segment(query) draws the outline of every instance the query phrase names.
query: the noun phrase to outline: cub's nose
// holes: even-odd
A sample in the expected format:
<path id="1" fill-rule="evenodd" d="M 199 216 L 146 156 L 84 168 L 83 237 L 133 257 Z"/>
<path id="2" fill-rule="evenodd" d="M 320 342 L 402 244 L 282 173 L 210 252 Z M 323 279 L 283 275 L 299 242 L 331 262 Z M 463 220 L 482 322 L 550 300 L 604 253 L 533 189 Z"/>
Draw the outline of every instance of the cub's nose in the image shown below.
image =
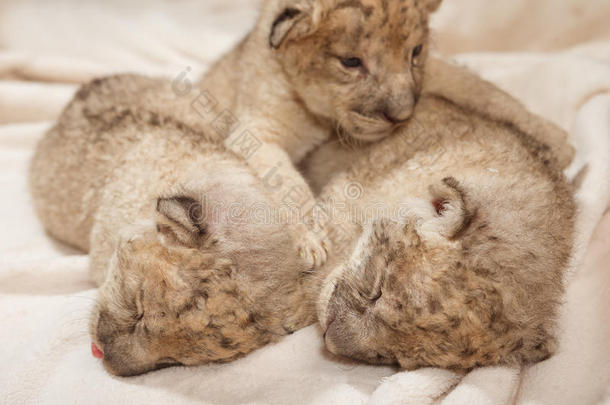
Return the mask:
<path id="1" fill-rule="evenodd" d="M 91 346 L 92 355 L 96 358 L 101 359 L 103 358 L 103 353 L 92 341 Z"/>
<path id="2" fill-rule="evenodd" d="M 418 95 L 411 92 L 406 93 L 402 93 L 390 96 L 386 98 L 381 106 L 379 113 L 384 119 L 393 124 L 396 125 L 404 123 L 410 118 L 413 113 L 415 105 L 417 102 Z"/>
<path id="3" fill-rule="evenodd" d="M 398 118 L 394 116 L 386 111 L 385 110 L 382 114 L 385 119 L 389 122 L 395 125 L 401 124 L 407 121 L 410 115 L 405 117 L 406 118 Z"/>

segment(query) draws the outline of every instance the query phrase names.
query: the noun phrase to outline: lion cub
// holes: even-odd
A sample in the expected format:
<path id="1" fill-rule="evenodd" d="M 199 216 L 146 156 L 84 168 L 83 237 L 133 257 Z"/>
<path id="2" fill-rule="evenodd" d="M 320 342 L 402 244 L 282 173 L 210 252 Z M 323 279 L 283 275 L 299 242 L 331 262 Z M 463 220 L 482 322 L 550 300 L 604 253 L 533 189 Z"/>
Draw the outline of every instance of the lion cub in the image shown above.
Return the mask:
<path id="1" fill-rule="evenodd" d="M 344 249 L 352 255 L 337 259 L 321 290 L 317 312 L 327 347 L 331 352 L 373 363 L 398 363 L 406 369 L 428 366 L 465 370 L 478 366 L 535 362 L 551 357 L 556 347 L 555 335 L 556 317 L 563 291 L 563 277 L 572 250 L 575 209 L 571 189 L 562 174 L 561 167 L 548 147 L 519 129 L 515 123 L 495 119 L 441 94 L 425 90 L 409 123 L 394 136 L 360 151 L 342 151 L 335 143 L 326 146 L 309 161 L 307 175 L 315 180 L 328 155 L 337 156 L 340 162 L 354 162 L 322 188 L 322 199 L 333 199 L 334 228 L 359 237 L 348 239 Z M 361 195 L 345 194 L 346 185 L 360 186 Z"/>
<path id="2" fill-rule="evenodd" d="M 274 192 L 280 200 L 298 209 L 309 229 L 301 228 L 300 252 L 311 266 L 318 266 L 325 262 L 327 254 L 323 232 L 313 232 L 311 207 L 316 202 L 308 185 L 294 166 L 311 150 L 322 143 L 337 129 L 343 135 L 367 142 L 378 141 L 409 119 L 419 95 L 428 48 L 428 15 L 440 5 L 440 0 L 266 0 L 254 29 L 236 48 L 213 66 L 199 85 L 203 91 L 201 99 L 196 101 L 202 110 L 212 109 L 217 118 L 212 121 L 210 133 L 219 132 L 230 146 L 248 137 L 260 140 L 260 147 L 247 160 L 261 179 L 273 173 Z"/>
<path id="3" fill-rule="evenodd" d="M 104 367 L 113 374 L 127 376 L 174 364 L 194 365 L 214 361 L 228 361 L 313 322 L 316 316 L 312 301 L 301 286 L 308 268 L 293 254 L 294 244 L 279 221 L 265 219 L 266 211 L 274 207 L 272 198 L 243 160 L 198 128 L 189 105 L 174 96 L 169 83 L 133 75 L 124 75 L 97 80 L 81 88 L 55 125 L 40 142 L 31 165 L 30 181 L 37 213 L 48 231 L 61 240 L 90 252 L 90 275 L 101 287 L 90 325 L 94 354 L 103 358 Z"/>

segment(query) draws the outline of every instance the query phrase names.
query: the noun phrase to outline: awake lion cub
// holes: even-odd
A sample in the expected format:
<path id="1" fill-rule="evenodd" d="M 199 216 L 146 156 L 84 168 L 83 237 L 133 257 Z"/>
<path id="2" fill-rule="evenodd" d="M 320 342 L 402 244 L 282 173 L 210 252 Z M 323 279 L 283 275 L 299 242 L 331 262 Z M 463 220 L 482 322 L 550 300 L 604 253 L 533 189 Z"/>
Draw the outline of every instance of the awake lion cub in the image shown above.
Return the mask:
<path id="1" fill-rule="evenodd" d="M 192 365 L 233 359 L 315 321 L 313 300 L 302 287 L 308 268 L 295 256 L 293 241 L 280 222 L 256 215 L 275 206 L 266 189 L 244 161 L 202 130 L 188 103 L 176 98 L 169 83 L 133 75 L 121 75 L 97 80 L 81 88 L 54 126 L 40 142 L 31 165 L 30 182 L 36 208 L 42 222 L 50 233 L 61 240 L 89 252 L 91 276 L 101 287 L 90 325 L 94 355 L 101 356 L 108 372 L 124 376 L 137 374 L 174 364 Z"/>
<path id="2" fill-rule="evenodd" d="M 554 353 L 556 318 L 563 292 L 563 277 L 572 250 L 575 209 L 571 188 L 562 174 L 562 166 L 550 148 L 520 128 L 533 115 L 523 113 L 498 119 L 483 112 L 473 102 L 457 103 L 449 92 L 436 91 L 443 88 L 432 84 L 426 87 L 409 123 L 394 136 L 361 150 L 345 151 L 336 143 L 330 143 L 314 154 L 307 163 L 306 177 L 322 188 L 321 199 L 332 199 L 333 228 L 342 230 L 342 235 L 360 235 L 347 240 L 344 251 L 353 253 L 341 256 L 337 250 L 333 251 L 332 270 L 323 283 L 318 304 L 318 313 L 327 348 L 332 352 L 373 363 L 398 363 L 406 369 L 428 366 L 465 370 L 478 366 L 505 364 L 516 365 L 544 360 Z M 325 174 L 321 167 L 339 172 L 324 186 Z M 342 170 L 327 162 L 330 155 L 346 167 Z M 360 186 L 360 195 L 345 193 L 346 187 Z M 554 130 L 538 119 L 549 131 L 536 134 L 542 139 Z M 486 87 L 473 81 L 472 94 Z M 551 135 L 555 141 L 562 137 Z"/>
<path id="3" fill-rule="evenodd" d="M 261 141 L 261 147 L 247 160 L 260 178 L 275 172 L 276 193 L 306 214 L 303 222 L 311 225 L 313 219 L 310 209 L 315 202 L 308 185 L 294 166 L 311 150 L 325 141 L 337 130 L 343 135 L 367 142 L 378 141 L 409 119 L 419 95 L 428 48 L 428 16 L 440 6 L 441 0 L 266 0 L 254 30 L 236 48 L 213 66 L 199 85 L 205 91 L 198 103 L 214 110 L 218 117 L 211 126 L 225 137 L 228 146 L 245 137 L 244 131 Z M 310 266 L 318 266 L 326 261 L 327 251 L 324 237 L 301 224 L 299 250 Z"/>

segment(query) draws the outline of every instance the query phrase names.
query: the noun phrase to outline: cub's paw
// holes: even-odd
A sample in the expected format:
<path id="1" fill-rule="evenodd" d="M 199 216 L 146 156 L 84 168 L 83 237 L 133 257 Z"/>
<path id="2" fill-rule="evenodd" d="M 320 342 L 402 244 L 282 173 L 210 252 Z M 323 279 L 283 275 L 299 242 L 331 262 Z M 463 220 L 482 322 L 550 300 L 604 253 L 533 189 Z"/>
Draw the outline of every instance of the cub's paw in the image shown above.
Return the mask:
<path id="1" fill-rule="evenodd" d="M 318 268 L 325 264 L 328 258 L 328 253 L 330 245 L 329 239 L 325 237 L 320 237 L 320 235 L 313 232 L 304 225 L 298 228 L 297 239 L 297 252 L 300 258 L 303 259 L 307 266 L 313 269 Z"/>

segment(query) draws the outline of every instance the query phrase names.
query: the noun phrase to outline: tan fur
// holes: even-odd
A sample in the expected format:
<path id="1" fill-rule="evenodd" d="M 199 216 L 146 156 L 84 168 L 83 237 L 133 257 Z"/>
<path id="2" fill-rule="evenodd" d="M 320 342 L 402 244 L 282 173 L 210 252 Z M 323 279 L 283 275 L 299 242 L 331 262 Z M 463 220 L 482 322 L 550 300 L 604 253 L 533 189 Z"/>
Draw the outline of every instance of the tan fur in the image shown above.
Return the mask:
<path id="1" fill-rule="evenodd" d="M 575 150 L 568 142 L 568 134 L 548 120 L 530 113 L 522 104 L 492 84 L 465 69 L 431 56 L 428 61 L 425 69 L 423 91 L 428 94 L 435 94 L 451 100 L 491 119 L 509 125 L 548 146 L 561 168 L 566 169 L 574 158 Z M 333 147 L 326 145 L 315 150 L 310 157 L 301 164 L 303 170 L 307 171 L 307 179 L 315 194 L 319 194 L 322 189 L 335 175 L 341 175 L 350 165 L 368 146 L 353 145 L 347 148 L 335 142 Z M 406 141 L 425 146 L 435 140 L 428 140 L 425 131 L 420 131 L 415 138 Z M 392 153 L 389 158 L 395 158 Z"/>
<path id="2" fill-rule="evenodd" d="M 294 166 L 312 149 L 326 140 L 337 128 L 343 137 L 369 141 L 380 140 L 411 115 L 421 87 L 423 69 L 428 51 L 428 14 L 440 5 L 440 0 L 271 0 L 264 2 L 261 15 L 254 29 L 237 47 L 218 62 L 200 83 L 200 87 L 217 100 L 216 113 L 220 115 L 225 108 L 239 120 L 241 127 L 226 136 L 229 145 L 247 129 L 264 144 L 248 161 L 261 178 L 273 171 L 281 183 L 274 191 L 281 199 L 295 190 L 299 196 L 297 204 L 307 224 L 314 221 L 309 211 L 315 200 L 307 184 Z M 301 251 L 311 266 L 318 266 L 325 261 L 324 235 L 301 227 Z M 364 65 L 354 68 L 342 66 L 341 59 L 359 57 Z M 412 52 L 420 44 L 422 51 L 416 58 Z"/>
<path id="3" fill-rule="evenodd" d="M 345 133 L 356 120 L 355 136 L 378 140 L 395 127 L 382 113 L 400 121 L 409 116 L 418 93 L 427 46 L 417 58 L 413 56 L 413 47 L 427 42 L 427 14 L 438 6 L 438 0 L 348 1 L 304 0 L 266 2 L 255 30 L 235 49 L 219 61 L 204 78 L 199 86 L 218 101 L 211 113 L 231 112 L 245 127 L 234 133 L 222 133 L 195 112 L 196 106 L 170 89 L 170 84 L 129 75 L 97 80 L 83 87 L 39 146 L 31 168 L 31 186 L 39 216 L 50 233 L 65 242 L 90 252 L 92 278 L 101 285 L 99 304 L 91 323 L 92 338 L 105 351 L 105 365 L 111 372 L 123 375 L 141 373 L 168 361 L 189 364 L 231 359 L 313 320 L 313 308 L 304 303 L 300 265 L 289 251 L 289 238 L 278 225 L 195 224 L 189 210 L 210 201 L 227 204 L 236 198 L 274 206 L 296 187 L 308 202 L 313 200 L 308 186 L 292 165 L 325 139 L 338 125 Z M 274 169 L 281 189 L 263 188 L 233 154 L 227 152 L 246 129 L 264 144 L 247 162 L 263 180 Z M 303 229 L 302 223 L 286 222 L 300 238 L 299 246 L 309 266 L 320 265 L 326 258 L 325 238 Z M 339 52 L 364 52 L 340 56 L 363 58 L 367 70 L 342 68 Z M 277 19 L 288 9 L 299 9 L 291 18 Z M 189 317 L 180 317 L 186 307 Z M 159 291 L 147 286 L 163 286 Z"/>
<path id="4" fill-rule="evenodd" d="M 414 61 L 412 47 L 427 41 L 427 15 L 440 1 L 395 0 L 317 1 L 267 2 L 256 28 L 236 49 L 216 64 L 200 85 L 219 101 L 215 113 L 228 109 L 264 144 L 248 161 L 252 174 L 238 157 L 226 150 L 241 133 L 219 134 L 194 112 L 189 100 L 180 99 L 162 82 L 127 75 L 102 79 L 83 87 L 38 149 L 32 164 L 31 182 L 37 210 L 49 232 L 65 242 L 90 251 L 92 277 L 101 285 L 100 300 L 91 322 L 92 339 L 105 351 L 105 366 L 115 374 L 132 375 L 172 363 L 195 364 L 233 359 L 312 321 L 312 309 L 304 289 L 303 266 L 291 255 L 292 243 L 279 224 L 200 223 L 191 211 L 201 212 L 210 200 L 221 206 L 236 200 L 273 206 L 289 191 L 298 186 L 306 198 L 312 193 L 293 165 L 337 128 L 344 135 L 367 141 L 381 139 L 396 129 L 396 122 L 388 122 L 384 112 L 399 122 L 410 115 L 422 85 L 426 47 Z M 320 265 L 325 259 L 325 248 L 317 234 L 301 232 L 300 248 L 306 251 L 309 265 Z M 339 52 L 363 51 L 362 57 L 367 71 L 343 68 L 338 60 Z M 264 178 L 274 167 L 282 181 L 281 190 L 269 190 L 256 181 L 254 175 Z M 285 8 L 299 8 L 298 19 L 273 26 Z"/>
<path id="5" fill-rule="evenodd" d="M 291 237 L 277 220 L 252 220 L 255 209 L 275 207 L 273 199 L 245 162 L 203 131 L 188 102 L 175 96 L 169 83 L 132 75 L 124 75 L 97 80 L 82 87 L 56 124 L 39 144 L 31 166 L 30 181 L 37 212 L 50 233 L 62 240 L 89 252 L 91 277 L 101 286 L 90 326 L 92 340 L 104 351 L 104 365 L 109 372 L 119 375 L 132 375 L 173 364 L 189 365 L 231 360 L 312 322 L 314 311 L 302 285 L 306 280 L 305 267 L 296 257 Z"/>
<path id="6" fill-rule="evenodd" d="M 570 161 L 573 150 L 564 143 L 565 133 L 522 109 L 518 104 L 493 87 L 444 63 L 438 71 L 465 77 L 465 88 L 459 91 L 460 83 L 445 78 L 425 88 L 411 121 L 393 136 L 361 150 L 343 150 L 337 142 L 324 146 L 305 163 L 307 177 L 322 188 L 321 199 L 333 201 L 326 208 L 334 217 L 332 228 L 343 230 L 347 242 L 333 251 L 332 270 L 322 285 L 318 309 L 319 321 L 325 331 L 326 345 L 332 352 L 374 363 L 398 363 L 407 370 L 428 365 L 463 370 L 478 366 L 501 364 L 515 365 L 543 360 L 555 352 L 555 320 L 563 292 L 563 276 L 573 244 L 574 206 L 571 190 L 560 170 Z M 351 184 L 359 184 L 363 195 L 350 199 L 344 190 Z M 330 155 L 347 164 L 343 170 L 325 163 Z M 337 171 L 327 185 L 323 168 Z M 550 148 L 539 140 L 546 139 L 554 147 Z"/>

